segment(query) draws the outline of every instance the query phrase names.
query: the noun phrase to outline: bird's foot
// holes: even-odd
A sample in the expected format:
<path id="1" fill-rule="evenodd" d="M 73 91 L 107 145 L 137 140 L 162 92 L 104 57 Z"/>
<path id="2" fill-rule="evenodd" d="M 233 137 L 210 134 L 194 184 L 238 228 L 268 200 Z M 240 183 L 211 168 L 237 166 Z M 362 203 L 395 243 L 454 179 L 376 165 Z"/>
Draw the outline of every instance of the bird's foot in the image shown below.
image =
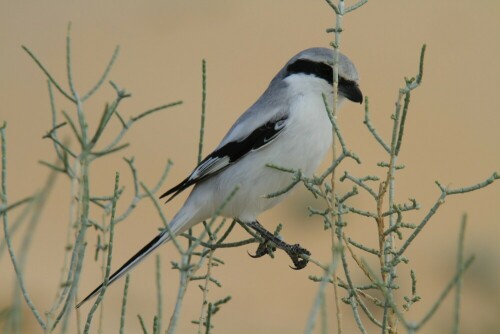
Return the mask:
<path id="1" fill-rule="evenodd" d="M 255 221 L 256 222 L 249 223 L 248 225 L 260 234 L 265 240 L 261 243 L 259 245 L 256 251 L 255 255 L 248 254 L 253 258 L 258 258 L 263 256 L 267 254 L 271 256 L 276 249 L 280 249 L 287 253 L 294 265 L 294 267 L 290 267 L 295 270 L 299 270 L 305 268 L 309 261 L 305 257 L 312 255 L 309 251 L 298 244 L 291 245 L 283 241 L 281 238 L 266 230 L 259 222 Z"/>
<path id="2" fill-rule="evenodd" d="M 260 243 L 256 251 L 255 255 L 248 253 L 250 257 L 255 258 L 259 258 L 265 255 L 270 255 L 272 258 L 273 256 L 273 252 L 275 252 L 277 248 L 272 245 L 271 244 L 269 240 L 267 240 L 265 241 Z"/>
<path id="3" fill-rule="evenodd" d="M 298 270 L 302 269 L 306 267 L 309 261 L 308 259 L 303 257 L 304 255 L 308 257 L 309 256 L 311 255 L 310 251 L 302 247 L 298 244 L 293 244 L 295 245 L 286 245 L 290 248 L 284 251 L 288 254 L 292 261 L 295 267 L 290 266 L 293 270 Z"/>

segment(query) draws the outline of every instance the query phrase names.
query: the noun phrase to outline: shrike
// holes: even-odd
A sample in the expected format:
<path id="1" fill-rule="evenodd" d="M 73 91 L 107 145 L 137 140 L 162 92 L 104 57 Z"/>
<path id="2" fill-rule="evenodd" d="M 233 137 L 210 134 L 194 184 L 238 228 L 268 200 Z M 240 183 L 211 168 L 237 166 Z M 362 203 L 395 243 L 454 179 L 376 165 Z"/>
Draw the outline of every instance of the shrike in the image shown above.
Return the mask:
<path id="1" fill-rule="evenodd" d="M 202 161 L 185 180 L 163 194 L 160 198 L 168 197 L 167 202 L 192 185 L 193 189 L 182 207 L 169 224 L 170 230 L 176 235 L 211 217 L 238 185 L 238 190 L 221 211 L 220 215 L 236 219 L 254 229 L 266 240 L 270 240 L 277 247 L 284 250 L 291 258 L 298 270 L 308 263 L 300 255 L 310 253 L 298 245 L 288 245 L 263 228 L 257 220 L 257 216 L 282 201 L 288 193 L 267 199 L 268 194 L 279 191 L 292 183 L 292 175 L 266 166 L 270 164 L 302 171 L 304 176 L 311 176 L 320 164 L 332 143 L 332 127 L 325 108 L 323 94 L 331 102 L 333 98 L 333 50 L 325 48 L 312 48 L 303 51 L 292 57 L 277 74 L 261 97 L 245 112 L 239 117 L 215 150 Z M 345 56 L 340 53 L 338 65 L 338 105 L 346 99 L 362 104 L 363 96 L 358 84 L 358 73 L 353 63 Z M 108 286 L 122 276 L 158 247 L 171 239 L 165 229 L 108 278 Z M 78 307 L 101 291 L 102 283 L 76 306 Z M 265 247 L 259 247 L 256 257 L 266 254 Z"/>

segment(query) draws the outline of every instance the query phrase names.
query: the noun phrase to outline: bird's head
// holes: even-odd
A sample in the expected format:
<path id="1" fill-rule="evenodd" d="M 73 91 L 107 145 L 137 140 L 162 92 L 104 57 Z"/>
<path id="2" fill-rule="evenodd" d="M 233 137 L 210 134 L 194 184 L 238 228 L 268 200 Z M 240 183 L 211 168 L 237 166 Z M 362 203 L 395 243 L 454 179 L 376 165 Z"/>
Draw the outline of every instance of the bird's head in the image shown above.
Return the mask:
<path id="1" fill-rule="evenodd" d="M 300 79 L 308 80 L 310 84 L 316 84 L 327 89 L 331 94 L 333 86 L 333 69 L 334 53 L 332 49 L 324 48 L 310 48 L 299 53 L 290 60 L 281 71 L 281 78 L 285 80 L 290 77 Z M 339 53 L 338 72 L 338 90 L 339 100 L 346 98 L 351 101 L 361 103 L 363 102 L 363 95 L 359 87 L 359 77 L 355 65 L 344 55 Z"/>

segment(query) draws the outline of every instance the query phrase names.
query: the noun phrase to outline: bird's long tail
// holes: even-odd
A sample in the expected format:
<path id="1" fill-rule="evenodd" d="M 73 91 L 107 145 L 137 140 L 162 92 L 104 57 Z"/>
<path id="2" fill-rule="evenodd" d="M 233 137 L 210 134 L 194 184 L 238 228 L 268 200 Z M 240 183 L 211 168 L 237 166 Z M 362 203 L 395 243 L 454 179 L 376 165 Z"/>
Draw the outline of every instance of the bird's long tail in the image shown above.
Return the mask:
<path id="1" fill-rule="evenodd" d="M 171 240 L 170 234 L 166 228 L 154 238 L 134 255 L 124 264 L 110 276 L 106 286 L 110 285 L 129 272 L 132 268 L 143 260 L 157 248 L 161 245 Z M 173 235 L 177 235 L 189 228 L 194 224 L 200 221 L 198 214 L 200 209 L 199 205 L 191 205 L 191 203 L 188 199 L 185 204 L 172 220 L 169 225 L 169 229 Z M 76 308 L 78 308 L 87 301 L 98 294 L 103 288 L 104 282 L 96 287 L 90 294 L 77 304 Z"/>
<path id="2" fill-rule="evenodd" d="M 164 230 L 154 238 L 134 255 L 124 264 L 108 278 L 107 287 L 124 275 L 136 265 L 144 259 L 158 247 L 171 239 L 169 234 L 167 230 Z M 98 286 L 86 297 L 75 306 L 78 308 L 87 301 L 99 293 L 102 289 L 104 285 L 104 282 Z"/>

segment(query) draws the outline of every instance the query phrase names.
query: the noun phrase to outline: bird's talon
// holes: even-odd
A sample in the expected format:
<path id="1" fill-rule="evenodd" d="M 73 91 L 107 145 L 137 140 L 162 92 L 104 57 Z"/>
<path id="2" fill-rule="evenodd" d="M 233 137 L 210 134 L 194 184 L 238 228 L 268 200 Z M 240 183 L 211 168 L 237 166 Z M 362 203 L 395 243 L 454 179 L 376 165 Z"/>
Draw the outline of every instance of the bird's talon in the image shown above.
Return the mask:
<path id="1" fill-rule="evenodd" d="M 303 248 L 298 244 L 293 244 L 289 249 L 287 253 L 291 259 L 294 265 L 294 267 L 290 266 L 293 270 L 298 270 L 302 269 L 306 267 L 309 261 L 308 260 L 301 257 L 301 255 L 305 255 L 310 256 L 311 254 L 307 249 Z"/>
<path id="2" fill-rule="evenodd" d="M 290 266 L 291 269 L 296 270 L 300 270 L 306 267 L 309 261 L 301 258 L 296 257 L 298 258 L 292 258 L 293 264 L 294 262 L 294 267 Z"/>
<path id="3" fill-rule="evenodd" d="M 272 252 L 276 251 L 276 247 L 270 247 L 268 241 L 260 243 L 256 251 L 255 255 L 250 254 L 247 250 L 247 252 L 250 257 L 255 258 L 259 258 L 267 254 L 267 255 L 271 255 L 270 253 L 270 249 Z"/>
<path id="4" fill-rule="evenodd" d="M 253 255 L 249 252 L 247 250 L 247 253 L 250 257 L 254 258 L 258 258 L 262 256 L 262 255 L 257 254 L 257 253 L 254 255 Z"/>
<path id="5" fill-rule="evenodd" d="M 261 257 L 267 254 L 274 258 L 274 252 L 278 249 L 280 249 L 287 253 L 292 261 L 294 266 L 289 266 L 295 270 L 299 270 L 305 268 L 310 260 L 306 258 L 312 254 L 306 249 L 297 244 L 290 245 L 283 241 L 281 237 L 273 234 L 268 231 L 257 222 L 259 221 L 255 221 L 249 224 L 249 226 L 258 232 L 264 240 L 257 248 L 255 255 L 248 254 L 253 258 Z"/>

